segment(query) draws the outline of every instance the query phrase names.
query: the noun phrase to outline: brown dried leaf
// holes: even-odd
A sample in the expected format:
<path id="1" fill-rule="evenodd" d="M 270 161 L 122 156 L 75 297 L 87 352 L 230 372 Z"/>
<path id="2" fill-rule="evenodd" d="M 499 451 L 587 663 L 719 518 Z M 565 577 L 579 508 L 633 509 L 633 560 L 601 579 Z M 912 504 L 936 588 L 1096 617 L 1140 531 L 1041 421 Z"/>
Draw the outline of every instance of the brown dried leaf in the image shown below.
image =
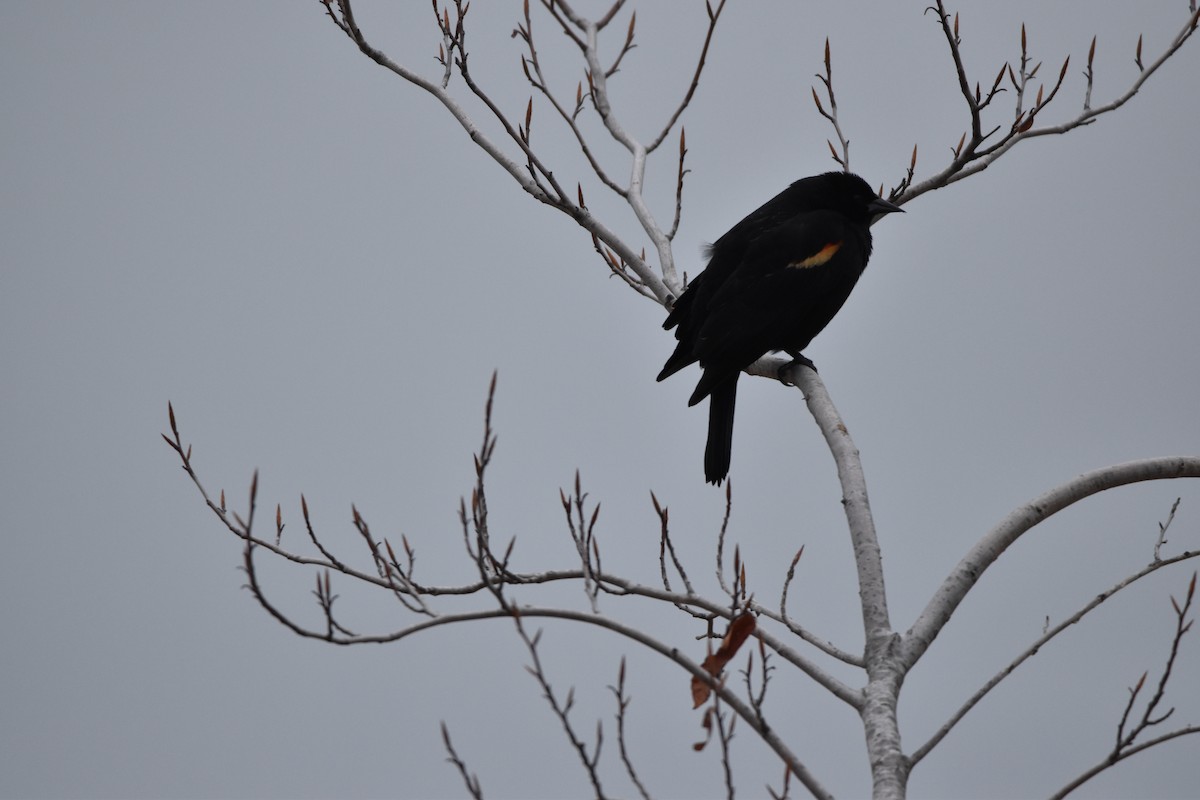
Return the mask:
<path id="1" fill-rule="evenodd" d="M 756 617 L 749 613 L 743 613 L 732 620 L 726 634 L 716 652 L 709 654 L 702 664 L 702 668 L 714 677 L 718 677 L 756 627 Z M 710 685 L 696 677 L 692 678 L 692 694 L 695 708 L 706 702 L 711 693 Z"/>
<path id="2" fill-rule="evenodd" d="M 703 751 L 711 739 L 713 727 L 712 718 L 714 711 L 713 709 L 707 709 L 702 720 L 702 726 L 705 730 L 706 734 L 704 740 L 693 744 L 693 750 L 697 752 Z"/>

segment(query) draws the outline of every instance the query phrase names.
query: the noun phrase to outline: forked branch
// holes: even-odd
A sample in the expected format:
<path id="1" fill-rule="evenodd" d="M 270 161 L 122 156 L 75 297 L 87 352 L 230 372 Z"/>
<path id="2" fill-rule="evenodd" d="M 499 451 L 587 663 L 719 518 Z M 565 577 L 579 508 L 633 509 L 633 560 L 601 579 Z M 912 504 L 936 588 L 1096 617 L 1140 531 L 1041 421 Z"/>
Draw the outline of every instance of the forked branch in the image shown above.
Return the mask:
<path id="1" fill-rule="evenodd" d="M 599 20 L 590 20 L 577 13 L 567 0 L 541 0 L 540 5 L 577 47 L 583 56 L 587 89 L 578 83 L 573 104 L 569 105 L 552 92 L 534 37 L 534 24 L 528 1 L 524 4 L 523 18 L 512 33 L 527 46 L 521 64 L 527 81 L 551 108 L 575 140 L 597 179 L 627 204 L 656 251 L 660 266 L 658 275 L 646 262 L 644 254 L 619 238 L 612 228 L 593 216 L 584 203 L 581 180 L 575 194 L 568 191 L 532 146 L 533 99 L 525 106 L 522 117 L 513 121 L 472 74 L 467 43 L 469 1 L 448 0 L 449 6 L 439 8 L 437 0 L 432 3 L 440 40 L 437 58 L 443 72 L 435 79 L 427 78 L 394 61 L 369 43 L 355 19 L 352 0 L 322 0 L 328 17 L 368 58 L 438 98 L 477 145 L 506 170 L 528 194 L 566 214 L 591 234 L 595 248 L 608 267 L 636 291 L 667 306 L 682 290 L 670 244 L 677 228 L 682 199 L 685 149 L 680 139 L 680 161 L 672 226 L 664 232 L 645 201 L 643 191 L 647 157 L 663 143 L 691 102 L 697 90 L 724 2 L 707 6 L 708 26 L 694 72 L 682 97 L 655 138 L 645 145 L 629 134 L 610 102 L 607 81 L 615 76 L 625 56 L 635 48 L 636 13 L 630 16 L 623 44 L 616 58 L 608 65 L 601 64 L 597 37 L 619 15 L 625 0 L 617 0 Z M 622 184 L 601 163 L 578 121 L 586 100 L 592 104 L 609 136 L 630 152 L 629 182 Z M 450 91 L 450 79 L 456 72 L 519 153 L 515 157 L 484 133 Z"/>
<path id="2" fill-rule="evenodd" d="M 1081 111 L 1062 122 L 1037 126 L 1038 118 L 1056 97 L 1067 73 L 1070 57 L 1065 59 L 1047 94 L 1045 84 L 1040 84 L 1032 104 L 1026 105 L 1027 92 L 1043 63 L 1034 63 L 1029 54 L 1026 27 L 1022 25 L 1020 38 L 1021 50 L 1016 71 L 1009 62 L 1001 66 L 985 93 L 977 80 L 973 85 L 963 58 L 958 14 L 950 14 L 943 0 L 938 0 L 926 11 L 935 13 L 950 53 L 961 94 L 968 111 L 968 129 L 953 148 L 951 162 L 933 176 L 914 184 L 903 180 L 890 196 L 901 204 L 927 192 L 944 187 L 985 169 L 1021 141 L 1042 136 L 1062 134 L 1092 123 L 1099 117 L 1120 108 L 1133 98 L 1149 78 L 1181 48 L 1197 30 L 1200 14 L 1195 2 L 1189 3 L 1187 20 L 1158 56 L 1147 64 L 1142 61 L 1142 39 L 1138 39 L 1135 58 L 1138 74 L 1126 90 L 1108 103 L 1092 107 L 1092 96 L 1096 43 L 1094 37 L 1087 56 L 1086 84 Z M 1006 76 L 1015 95 L 1014 117 L 1008 125 L 997 124 L 988 128 L 984 121 L 984 111 L 1004 88 L 1001 84 Z"/>
<path id="3" fill-rule="evenodd" d="M 1002 553 L 1022 535 L 1054 514 L 1089 496 L 1122 486 L 1144 481 L 1200 477 L 1200 458 L 1182 456 L 1134 461 L 1088 472 L 1045 493 L 1010 513 L 969 551 L 944 580 L 914 624 L 904 636 L 901 647 L 904 661 L 909 666 L 915 663 L 928 648 L 970 590 Z"/>
<path id="4" fill-rule="evenodd" d="M 1191 628 L 1192 622 L 1188 617 L 1195 596 L 1197 575 L 1193 573 L 1183 604 L 1171 597 L 1171 602 L 1176 619 L 1176 627 L 1169 654 L 1166 660 L 1153 695 L 1146 703 L 1141 714 L 1136 716 L 1132 725 L 1128 727 L 1131 715 L 1136 706 L 1138 696 L 1145 685 L 1148 672 L 1143 673 L 1134 687 L 1129 690 L 1129 698 L 1117 727 L 1115 746 L 1105 759 L 1066 785 L 1052 796 L 1053 800 L 1060 800 L 1092 778 L 1130 756 L 1175 738 L 1200 732 L 1200 725 L 1188 725 L 1142 742 L 1136 742 L 1140 735 L 1166 721 L 1176 711 L 1173 707 L 1162 713 L 1156 713 L 1172 676 L 1181 641 Z"/>
<path id="5" fill-rule="evenodd" d="M 1040 652 L 1043 647 L 1069 628 L 1077 624 L 1092 611 L 1119 592 L 1145 577 L 1164 567 L 1200 556 L 1200 551 L 1189 551 L 1164 560 L 1157 560 L 1099 594 L 1079 610 L 1045 632 L 1006 666 L 990 679 L 958 709 L 942 727 L 928 740 L 914 751 L 910 758 L 913 766 L 920 762 L 986 695 L 1027 660 Z"/>

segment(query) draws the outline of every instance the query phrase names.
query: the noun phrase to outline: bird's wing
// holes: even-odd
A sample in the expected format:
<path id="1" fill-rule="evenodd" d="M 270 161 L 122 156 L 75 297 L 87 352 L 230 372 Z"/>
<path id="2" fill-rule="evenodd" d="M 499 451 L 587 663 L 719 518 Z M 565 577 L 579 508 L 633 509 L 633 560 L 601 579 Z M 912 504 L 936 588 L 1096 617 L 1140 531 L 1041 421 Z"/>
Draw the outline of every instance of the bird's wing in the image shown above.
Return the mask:
<path id="1" fill-rule="evenodd" d="M 792 332 L 805 329 L 807 320 L 813 319 L 814 335 L 828 320 L 821 308 L 838 289 L 834 285 L 848 280 L 845 295 L 858 274 L 844 275 L 845 264 L 863 264 L 862 245 L 842 215 L 832 212 L 809 212 L 795 217 L 754 239 L 734 269 L 707 299 L 702 319 L 697 319 L 689 354 L 706 369 L 692 399 L 701 399 L 717 384 L 739 372 L 772 349 L 807 346 L 807 341 L 791 343 Z"/>

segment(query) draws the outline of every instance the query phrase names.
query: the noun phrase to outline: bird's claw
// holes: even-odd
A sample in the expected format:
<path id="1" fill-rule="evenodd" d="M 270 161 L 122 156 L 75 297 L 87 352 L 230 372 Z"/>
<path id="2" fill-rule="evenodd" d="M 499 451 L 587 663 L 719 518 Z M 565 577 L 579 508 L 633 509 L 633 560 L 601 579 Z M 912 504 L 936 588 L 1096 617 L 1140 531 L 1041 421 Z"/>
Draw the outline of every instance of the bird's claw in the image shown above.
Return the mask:
<path id="1" fill-rule="evenodd" d="M 801 366 L 807 367 L 817 373 L 815 365 L 809 358 L 797 353 L 789 353 L 792 357 L 791 361 L 781 366 L 777 372 L 777 379 L 786 386 L 794 386 L 795 384 L 789 381 L 783 376 L 794 367 Z"/>

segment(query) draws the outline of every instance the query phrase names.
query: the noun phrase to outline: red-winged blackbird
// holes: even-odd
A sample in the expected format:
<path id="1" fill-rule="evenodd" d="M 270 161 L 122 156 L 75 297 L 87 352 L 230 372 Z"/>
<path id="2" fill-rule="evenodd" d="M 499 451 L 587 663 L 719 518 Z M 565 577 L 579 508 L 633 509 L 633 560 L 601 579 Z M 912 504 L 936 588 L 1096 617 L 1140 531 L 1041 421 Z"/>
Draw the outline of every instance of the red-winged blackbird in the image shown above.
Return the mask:
<path id="1" fill-rule="evenodd" d="M 740 372 L 769 351 L 785 351 L 798 363 L 812 365 L 801 353 L 842 307 L 865 267 L 872 249 L 870 224 L 880 216 L 903 209 L 879 197 L 863 179 L 850 173 L 834 172 L 801 179 L 740 221 L 709 248 L 709 263 L 676 301 L 664 324 L 665 330 L 676 326 L 677 347 L 658 376 L 660 381 L 696 361 L 704 371 L 689 401 L 689 407 L 709 396 L 710 406 L 705 471 L 707 482 L 720 483 L 729 471 L 737 382 Z"/>

